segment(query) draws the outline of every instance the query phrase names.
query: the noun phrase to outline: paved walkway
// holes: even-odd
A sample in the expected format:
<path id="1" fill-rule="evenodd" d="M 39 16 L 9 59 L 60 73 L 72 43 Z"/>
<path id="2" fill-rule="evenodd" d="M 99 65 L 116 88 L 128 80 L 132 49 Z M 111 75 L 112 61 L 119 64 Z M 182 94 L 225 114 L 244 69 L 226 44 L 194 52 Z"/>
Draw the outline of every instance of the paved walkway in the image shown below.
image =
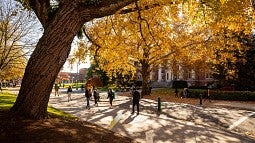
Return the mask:
<path id="1" fill-rule="evenodd" d="M 255 122 L 255 110 L 247 110 L 235 108 L 213 107 L 194 106 L 192 105 L 167 102 L 162 102 L 162 112 L 158 115 L 157 108 L 157 102 L 152 100 L 144 99 L 141 100 L 140 115 L 135 114 L 131 115 L 132 105 L 131 99 L 123 96 L 119 96 L 115 99 L 113 108 L 110 108 L 108 100 L 106 97 L 106 93 L 99 94 L 102 98 L 98 107 L 94 107 L 94 101 L 90 102 L 92 106 L 90 110 L 86 109 L 84 94 L 82 93 L 74 93 L 72 96 L 72 101 L 67 102 L 67 95 L 62 93 L 59 97 L 55 97 L 54 94 L 51 95 L 49 104 L 54 107 L 76 116 L 83 120 L 96 124 L 120 134 L 134 139 L 139 142 L 146 143 L 144 142 L 151 143 L 183 143 L 181 142 L 195 143 L 199 142 L 204 143 L 230 143 L 250 143 L 255 142 L 255 140 L 239 134 L 235 132 L 241 126 L 245 125 L 249 129 L 255 129 L 254 120 Z"/>

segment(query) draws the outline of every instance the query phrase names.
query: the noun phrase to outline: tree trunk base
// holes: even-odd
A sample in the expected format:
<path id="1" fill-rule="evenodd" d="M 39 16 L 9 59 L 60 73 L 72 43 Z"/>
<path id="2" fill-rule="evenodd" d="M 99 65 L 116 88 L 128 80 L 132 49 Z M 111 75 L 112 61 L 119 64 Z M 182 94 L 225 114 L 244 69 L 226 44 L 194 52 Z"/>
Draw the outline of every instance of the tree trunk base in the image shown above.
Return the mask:
<path id="1" fill-rule="evenodd" d="M 142 90 L 141 95 L 142 97 L 148 95 L 150 95 L 151 91 L 148 89 L 144 90 Z"/>

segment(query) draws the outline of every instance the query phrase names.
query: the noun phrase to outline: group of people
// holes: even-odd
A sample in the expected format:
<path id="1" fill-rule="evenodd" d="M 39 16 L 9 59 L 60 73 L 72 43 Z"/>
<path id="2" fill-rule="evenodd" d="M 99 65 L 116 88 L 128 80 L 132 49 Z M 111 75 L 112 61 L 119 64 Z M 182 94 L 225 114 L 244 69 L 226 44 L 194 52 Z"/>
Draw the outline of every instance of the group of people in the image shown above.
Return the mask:
<path id="1" fill-rule="evenodd" d="M 181 98 L 185 98 L 190 97 L 190 92 L 188 88 L 184 88 L 182 91 Z M 175 97 L 179 97 L 178 93 L 179 93 L 178 89 L 176 87 L 175 92 Z"/>
<path id="2" fill-rule="evenodd" d="M 68 102 L 72 100 L 71 99 L 72 88 L 70 85 L 67 89 L 68 98 Z M 55 92 L 55 96 L 59 96 L 59 90 L 60 86 L 57 84 L 55 84 L 54 87 Z"/>
<path id="3" fill-rule="evenodd" d="M 86 108 L 90 108 L 89 100 L 91 99 L 92 96 L 92 94 L 95 100 L 95 105 L 98 106 L 98 102 L 100 97 L 99 94 L 99 93 L 96 87 L 94 85 L 93 88 L 93 92 L 91 88 L 87 87 L 85 91 L 85 95 L 87 103 L 87 104 Z M 70 86 L 67 88 L 68 102 L 72 100 L 71 99 L 72 87 Z M 55 85 L 55 96 L 58 95 L 59 97 L 58 89 L 60 89 L 56 86 L 58 85 Z"/>
<path id="4" fill-rule="evenodd" d="M 186 98 L 189 97 L 187 98 L 191 97 L 190 94 L 190 92 L 188 88 L 184 88 L 182 91 L 181 96 L 181 98 Z M 204 101 L 209 100 L 207 101 L 211 102 L 210 94 L 210 90 L 208 87 L 207 90 L 205 94 L 204 95 Z M 176 87 L 175 92 L 175 97 L 179 97 L 178 93 L 179 93 L 178 89 Z"/>
<path id="5" fill-rule="evenodd" d="M 92 97 L 93 96 L 95 104 L 95 106 L 98 106 L 98 102 L 100 98 L 98 89 L 94 86 L 93 85 L 92 90 L 88 85 L 85 90 L 86 106 L 87 109 L 90 109 L 90 100 Z M 135 87 L 132 87 L 131 92 L 133 99 L 132 110 L 132 114 L 134 114 L 135 109 L 135 105 L 137 108 L 137 116 L 139 113 L 139 104 L 141 96 L 140 95 L 139 91 L 137 91 Z M 113 105 L 113 101 L 115 97 L 115 94 L 112 89 L 109 88 L 107 94 L 107 99 L 109 99 L 110 107 L 111 109 Z M 71 99 L 72 88 L 70 85 L 67 90 L 68 98 L 68 102 L 72 100 Z M 59 96 L 58 89 L 59 89 L 56 84 L 55 87 L 55 96 Z"/>
<path id="6" fill-rule="evenodd" d="M 140 93 L 134 88 L 132 88 L 131 91 L 133 98 L 132 113 L 130 114 L 134 114 L 134 108 L 136 105 L 137 109 L 137 116 L 139 113 L 139 109 Z M 113 105 L 113 101 L 115 97 L 115 94 L 112 89 L 108 89 L 107 95 L 107 99 L 109 99 L 110 107 L 111 109 Z M 90 103 L 89 103 L 91 96 L 92 98 L 92 93 L 91 89 L 87 87 L 85 92 L 85 96 L 86 98 L 87 104 L 86 108 L 89 109 L 90 109 Z M 99 93 L 96 87 L 93 86 L 93 95 L 95 103 L 95 106 L 98 106 L 98 102 L 100 98 Z"/>
<path id="7" fill-rule="evenodd" d="M 72 88 L 70 85 L 67 89 L 68 101 L 68 102 L 72 100 L 71 99 Z M 54 87 L 55 92 L 55 96 L 59 96 L 59 90 L 60 86 L 57 84 L 55 84 Z"/>
<path id="8" fill-rule="evenodd" d="M 93 94 L 95 105 L 96 106 L 98 106 L 98 102 L 100 98 L 99 93 L 96 87 L 94 86 L 93 85 L 93 89 L 92 89 L 88 87 L 87 87 L 85 91 L 86 103 L 87 103 L 86 108 L 89 109 L 90 109 L 90 100 Z"/>

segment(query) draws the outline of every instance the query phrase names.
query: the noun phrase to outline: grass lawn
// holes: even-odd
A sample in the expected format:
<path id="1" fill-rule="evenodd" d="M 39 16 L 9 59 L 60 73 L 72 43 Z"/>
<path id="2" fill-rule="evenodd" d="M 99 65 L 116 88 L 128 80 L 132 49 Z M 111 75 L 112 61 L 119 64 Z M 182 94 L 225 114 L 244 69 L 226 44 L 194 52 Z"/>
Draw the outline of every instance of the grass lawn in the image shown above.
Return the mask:
<path id="1" fill-rule="evenodd" d="M 9 110 L 13 105 L 16 99 L 16 95 L 10 93 L 4 92 L 2 93 L 0 93 L 0 110 Z"/>
<path id="2" fill-rule="evenodd" d="M 0 93 L 0 110 L 9 110 L 13 105 L 16 100 L 17 95 L 11 93 L 5 92 L 4 93 Z M 77 118 L 73 116 L 62 111 L 50 106 L 48 106 L 47 110 L 49 114 L 51 114 L 57 116 L 63 117 L 64 118 L 75 119 Z"/>

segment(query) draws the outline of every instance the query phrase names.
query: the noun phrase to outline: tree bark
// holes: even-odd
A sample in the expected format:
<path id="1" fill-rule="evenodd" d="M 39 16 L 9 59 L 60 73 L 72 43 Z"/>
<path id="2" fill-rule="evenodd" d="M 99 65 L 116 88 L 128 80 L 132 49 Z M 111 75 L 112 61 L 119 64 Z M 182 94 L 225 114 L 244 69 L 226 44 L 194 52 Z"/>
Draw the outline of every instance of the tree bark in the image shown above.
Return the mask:
<path id="1" fill-rule="evenodd" d="M 150 95 L 150 92 L 148 84 L 149 74 L 150 74 L 149 69 L 149 65 L 148 61 L 144 60 L 141 61 L 142 69 L 141 68 L 142 76 L 142 90 L 141 95 L 142 97 L 146 95 Z"/>
<path id="2" fill-rule="evenodd" d="M 74 8 L 66 6 L 62 8 L 58 15 L 54 18 L 46 29 L 43 35 L 40 39 L 35 49 L 28 62 L 22 82 L 21 88 L 16 101 L 14 105 L 11 109 L 11 112 L 17 114 L 28 117 L 29 118 L 38 119 L 47 118 L 47 106 L 54 82 L 61 68 L 67 59 L 70 52 L 72 40 L 78 31 L 82 26 L 84 22 L 82 18 L 79 17 L 78 13 L 76 13 Z"/>

